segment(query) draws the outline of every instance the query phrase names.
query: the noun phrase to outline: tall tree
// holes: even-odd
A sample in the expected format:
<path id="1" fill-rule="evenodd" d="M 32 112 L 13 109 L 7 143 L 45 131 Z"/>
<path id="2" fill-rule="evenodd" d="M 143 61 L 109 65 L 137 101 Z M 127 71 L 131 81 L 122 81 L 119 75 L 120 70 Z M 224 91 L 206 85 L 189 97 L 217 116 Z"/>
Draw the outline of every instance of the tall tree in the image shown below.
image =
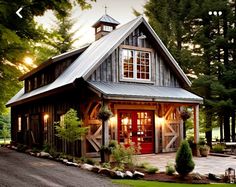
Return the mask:
<path id="1" fill-rule="evenodd" d="M 230 141 L 230 128 L 229 130 L 230 118 L 232 125 L 232 137 L 235 137 L 235 63 L 235 2 L 226 0 L 170 0 L 149 0 L 144 7 L 145 11 L 150 23 L 154 28 L 157 33 L 170 50 L 181 66 L 188 75 L 194 74 L 197 79 L 193 79 L 193 89 L 203 97 L 205 102 L 203 108 L 205 112 L 205 131 L 208 144 L 211 145 L 212 135 L 213 121 L 217 120 L 223 124 L 224 128 L 224 140 Z"/>
<path id="2" fill-rule="evenodd" d="M 25 54 L 30 51 L 31 47 L 35 47 L 35 43 L 36 43 L 43 39 L 42 29 L 39 29 L 34 20 L 34 16 L 42 16 L 46 10 L 53 10 L 59 12 L 62 14 L 71 9 L 75 2 L 83 9 L 92 7 L 89 2 L 96 0 L 65 0 L 61 1 L 53 0 L 50 1 L 46 0 L 9 0 L 11 1 L 0 0 L 0 80 L 0 87 L 1 91 L 0 96 L 0 114 L 4 111 L 7 100 L 11 98 L 22 85 L 18 83 L 17 78 L 21 73 L 20 68 L 22 67 L 23 61 Z M 20 12 L 23 17 L 22 19 L 16 15 L 16 11 L 21 7 L 24 9 Z"/>
<path id="3" fill-rule="evenodd" d="M 78 30 L 72 31 L 72 28 L 75 23 L 75 21 L 71 19 L 71 14 L 69 11 L 62 14 L 61 14 L 58 12 L 55 13 L 57 20 L 55 23 L 55 27 L 53 29 L 48 35 L 46 42 L 49 46 L 53 48 L 57 55 L 68 51 L 69 50 L 73 49 L 73 44 L 77 39 L 72 38 L 77 31 Z"/>

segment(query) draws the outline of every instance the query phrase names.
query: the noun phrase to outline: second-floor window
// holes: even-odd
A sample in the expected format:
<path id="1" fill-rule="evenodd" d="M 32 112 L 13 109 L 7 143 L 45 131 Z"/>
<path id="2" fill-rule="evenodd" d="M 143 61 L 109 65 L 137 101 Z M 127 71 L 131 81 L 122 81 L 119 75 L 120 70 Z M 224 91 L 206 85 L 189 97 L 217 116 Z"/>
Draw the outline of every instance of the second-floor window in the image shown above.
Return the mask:
<path id="1" fill-rule="evenodd" d="M 149 52 L 135 50 L 123 49 L 122 52 L 122 79 L 141 80 L 151 81 L 151 61 L 150 59 L 151 53 Z"/>

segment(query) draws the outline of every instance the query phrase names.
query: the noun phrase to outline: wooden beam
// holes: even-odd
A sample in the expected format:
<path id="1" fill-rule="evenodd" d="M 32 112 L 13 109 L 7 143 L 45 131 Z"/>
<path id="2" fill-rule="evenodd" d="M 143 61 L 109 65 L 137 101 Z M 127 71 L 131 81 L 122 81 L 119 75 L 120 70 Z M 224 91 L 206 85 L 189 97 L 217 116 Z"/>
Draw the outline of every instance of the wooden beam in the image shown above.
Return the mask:
<path id="1" fill-rule="evenodd" d="M 194 142 L 197 143 L 198 143 L 199 139 L 199 105 L 195 105 L 194 108 Z"/>

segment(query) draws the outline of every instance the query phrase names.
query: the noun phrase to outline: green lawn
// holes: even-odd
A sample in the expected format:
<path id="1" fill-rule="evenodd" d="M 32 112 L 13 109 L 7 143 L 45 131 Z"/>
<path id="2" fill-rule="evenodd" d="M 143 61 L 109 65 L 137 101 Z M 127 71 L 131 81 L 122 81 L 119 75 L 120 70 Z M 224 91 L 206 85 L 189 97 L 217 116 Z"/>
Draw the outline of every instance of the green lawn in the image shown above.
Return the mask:
<path id="1" fill-rule="evenodd" d="M 154 181 L 136 180 L 112 180 L 113 183 L 118 184 L 125 185 L 133 187 L 174 187 L 172 186 L 177 187 L 235 187 L 236 185 L 236 184 L 182 184 L 176 183 L 158 182 Z"/>
<path id="2" fill-rule="evenodd" d="M 6 144 L 9 144 L 11 140 L 10 138 L 6 140 Z M 4 144 L 4 140 L 0 138 L 0 144 Z"/>

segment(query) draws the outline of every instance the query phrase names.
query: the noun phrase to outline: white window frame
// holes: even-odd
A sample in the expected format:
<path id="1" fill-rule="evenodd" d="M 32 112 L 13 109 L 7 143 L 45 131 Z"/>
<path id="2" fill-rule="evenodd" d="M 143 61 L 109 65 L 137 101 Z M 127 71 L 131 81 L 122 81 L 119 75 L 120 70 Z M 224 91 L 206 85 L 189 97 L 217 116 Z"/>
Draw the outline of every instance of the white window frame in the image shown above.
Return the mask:
<path id="1" fill-rule="evenodd" d="M 139 82 L 151 82 L 152 75 L 151 74 L 152 66 L 152 62 L 151 62 L 152 60 L 151 55 L 152 57 L 152 53 L 150 49 L 144 50 L 146 49 L 132 48 L 133 49 L 127 48 L 122 48 L 121 57 L 122 55 L 121 62 L 121 78 L 120 80 L 126 81 Z M 147 79 L 137 78 L 137 73 L 138 75 L 137 68 L 137 54 L 138 52 L 149 53 L 149 79 Z M 124 71 L 123 50 L 126 50 L 133 51 L 133 78 L 130 78 L 124 77 Z"/>
<path id="2" fill-rule="evenodd" d="M 113 28 L 112 26 L 104 25 L 103 26 L 103 31 L 108 32 L 110 32 L 114 29 Z"/>

